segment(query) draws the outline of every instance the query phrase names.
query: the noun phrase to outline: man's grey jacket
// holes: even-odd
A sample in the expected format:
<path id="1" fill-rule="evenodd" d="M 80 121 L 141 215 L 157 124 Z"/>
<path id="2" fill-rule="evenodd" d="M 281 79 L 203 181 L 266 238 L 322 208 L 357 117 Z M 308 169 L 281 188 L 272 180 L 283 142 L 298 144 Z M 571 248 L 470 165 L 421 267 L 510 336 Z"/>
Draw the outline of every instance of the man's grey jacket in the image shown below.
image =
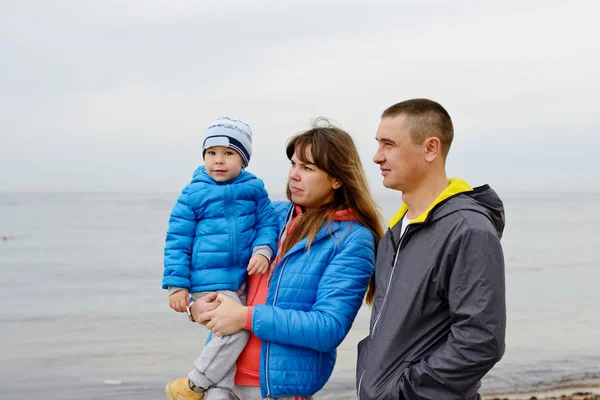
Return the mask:
<path id="1" fill-rule="evenodd" d="M 440 400 L 477 399 L 481 379 L 504 354 L 506 318 L 504 260 L 500 240 L 504 226 L 504 211 L 502 201 L 488 185 L 472 189 L 463 180 L 454 180 L 425 213 L 408 225 L 404 235 L 400 238 L 401 220 L 407 209 L 404 205 L 393 220 L 390 228 L 379 244 L 375 276 L 377 293 L 373 305 L 369 336 L 358 344 L 357 389 L 360 400 L 412 400 L 423 399 Z"/>

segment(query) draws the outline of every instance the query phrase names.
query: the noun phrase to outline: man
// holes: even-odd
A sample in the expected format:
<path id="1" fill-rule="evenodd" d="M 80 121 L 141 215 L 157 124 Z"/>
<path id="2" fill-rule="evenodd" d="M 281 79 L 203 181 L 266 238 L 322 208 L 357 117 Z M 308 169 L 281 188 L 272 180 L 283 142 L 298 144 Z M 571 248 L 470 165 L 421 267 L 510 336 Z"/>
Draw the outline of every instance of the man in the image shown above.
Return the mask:
<path id="1" fill-rule="evenodd" d="M 504 212 L 502 202 L 488 185 L 473 189 L 463 180 L 446 178 L 445 163 L 453 137 L 453 126 L 450 116 L 440 104 L 426 99 L 414 99 L 395 104 L 384 111 L 376 135 L 378 149 L 373 160 L 380 166 L 384 186 L 402 192 L 403 205 L 391 221 L 389 230 L 379 243 L 375 276 L 376 296 L 373 304 L 369 336 L 358 344 L 357 387 L 359 400 L 412 399 L 452 400 L 457 399 L 474 400 L 479 398 L 478 391 L 481 379 L 503 356 L 506 324 L 504 263 L 500 239 L 504 226 Z"/>

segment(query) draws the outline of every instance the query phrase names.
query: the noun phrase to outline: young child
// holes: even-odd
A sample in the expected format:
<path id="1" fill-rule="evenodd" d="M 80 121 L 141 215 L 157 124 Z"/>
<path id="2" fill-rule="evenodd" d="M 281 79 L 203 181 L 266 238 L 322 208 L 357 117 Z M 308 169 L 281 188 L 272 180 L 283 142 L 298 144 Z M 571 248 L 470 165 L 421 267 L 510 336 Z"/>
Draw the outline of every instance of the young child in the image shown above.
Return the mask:
<path id="1" fill-rule="evenodd" d="M 277 229 L 273 210 L 266 190 L 262 181 L 244 169 L 248 164 L 252 151 L 252 133 L 250 127 L 242 121 L 228 118 L 220 118 L 207 128 L 203 145 L 203 157 L 206 165 L 197 169 L 190 184 L 184 188 L 171 213 L 165 246 L 163 288 L 168 290 L 170 307 L 177 312 L 188 312 L 189 317 L 190 295 L 195 299 L 212 292 L 220 292 L 242 303 L 236 292 L 245 285 L 247 274 L 261 274 L 265 272 L 269 262 L 277 248 Z M 248 340 L 248 331 L 242 331 L 233 335 L 220 337 L 213 335 L 196 361 L 189 377 L 168 383 L 166 387 L 167 397 L 171 400 L 198 399 L 212 400 L 219 399 L 229 399 L 229 392 L 234 385 L 235 361 Z"/>

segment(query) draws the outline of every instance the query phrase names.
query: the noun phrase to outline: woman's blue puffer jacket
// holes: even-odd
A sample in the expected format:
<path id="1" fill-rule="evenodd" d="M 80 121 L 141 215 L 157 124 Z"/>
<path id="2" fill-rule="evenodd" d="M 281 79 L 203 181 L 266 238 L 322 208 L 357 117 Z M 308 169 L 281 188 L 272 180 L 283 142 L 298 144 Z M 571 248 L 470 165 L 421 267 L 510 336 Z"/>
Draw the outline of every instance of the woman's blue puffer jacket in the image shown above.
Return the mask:
<path id="1" fill-rule="evenodd" d="M 192 292 L 223 290 L 237 291 L 248 276 L 246 271 L 253 247 L 267 245 L 273 250 L 273 255 L 277 250 L 277 223 L 272 205 L 262 181 L 244 169 L 237 178 L 226 183 L 218 183 L 210 177 L 203 166 L 196 170 L 191 183 L 186 186 L 179 197 L 170 217 L 164 253 L 164 274 L 162 282 L 162 288 L 175 287 L 184 288 Z"/>
<path id="2" fill-rule="evenodd" d="M 375 263 L 375 242 L 371 231 L 356 221 L 333 221 L 330 225 L 326 224 L 318 233 L 309 250 L 305 250 L 306 238 L 293 246 L 282 258 L 275 268 L 269 287 L 266 305 L 256 305 L 253 310 L 252 321 L 252 332 L 262 340 L 260 377 L 262 397 L 280 397 L 294 395 L 311 396 L 321 389 L 330 377 L 336 361 L 336 350 L 349 331 L 363 300 Z M 292 211 L 292 203 L 285 202 L 274 205 L 281 232 Z"/>

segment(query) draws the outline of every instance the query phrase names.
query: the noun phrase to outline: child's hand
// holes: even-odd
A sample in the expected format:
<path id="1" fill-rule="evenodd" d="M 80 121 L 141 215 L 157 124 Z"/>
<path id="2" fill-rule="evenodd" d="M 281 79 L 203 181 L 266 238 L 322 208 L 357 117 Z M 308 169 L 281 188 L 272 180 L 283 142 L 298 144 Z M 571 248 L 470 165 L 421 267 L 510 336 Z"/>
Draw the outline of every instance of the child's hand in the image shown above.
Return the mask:
<path id="1" fill-rule="evenodd" d="M 172 294 L 168 297 L 169 303 L 170 308 L 178 312 L 186 312 L 186 308 L 189 304 L 189 294 L 187 289 L 182 289 Z"/>
<path id="2" fill-rule="evenodd" d="M 262 274 L 266 272 L 269 263 L 266 257 L 259 254 L 255 254 L 250 260 L 249 264 L 247 268 L 249 275 L 258 274 Z"/>

